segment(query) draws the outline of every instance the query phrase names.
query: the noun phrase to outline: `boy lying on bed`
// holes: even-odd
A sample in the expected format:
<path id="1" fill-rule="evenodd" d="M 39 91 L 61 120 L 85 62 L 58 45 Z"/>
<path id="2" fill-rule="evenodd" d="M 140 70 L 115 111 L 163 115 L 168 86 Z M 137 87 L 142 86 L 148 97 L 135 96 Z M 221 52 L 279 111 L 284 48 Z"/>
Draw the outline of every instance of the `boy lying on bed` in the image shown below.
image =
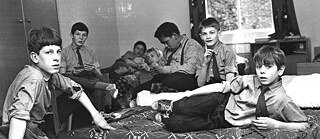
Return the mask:
<path id="1" fill-rule="evenodd" d="M 278 129 L 303 130 L 309 127 L 306 116 L 303 112 L 292 100 L 286 93 L 282 85 L 281 76 L 285 69 L 285 56 L 282 50 L 277 47 L 265 46 L 258 50 L 254 57 L 254 61 L 256 66 L 256 75 L 247 75 L 234 78 L 231 82 L 227 81 L 222 83 L 210 84 L 194 90 L 185 92 L 184 95 L 188 96 L 174 102 L 167 100 L 160 100 L 155 102 L 152 107 L 161 112 L 155 115 L 156 120 L 161 121 L 165 124 L 167 128 L 173 132 L 184 132 L 215 129 L 218 128 L 225 128 L 235 126 L 245 126 L 252 125 L 260 129 Z"/>

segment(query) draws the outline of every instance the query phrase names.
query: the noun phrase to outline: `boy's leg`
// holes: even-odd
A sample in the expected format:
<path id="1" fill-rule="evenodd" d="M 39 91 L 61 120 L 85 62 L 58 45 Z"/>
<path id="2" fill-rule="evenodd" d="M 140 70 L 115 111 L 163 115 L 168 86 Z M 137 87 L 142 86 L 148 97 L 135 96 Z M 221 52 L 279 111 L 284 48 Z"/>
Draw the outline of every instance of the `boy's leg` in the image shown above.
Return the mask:
<path id="1" fill-rule="evenodd" d="M 225 94 L 218 92 L 213 92 L 213 93 L 205 95 L 198 95 L 189 97 L 185 97 L 179 100 L 174 102 L 172 110 L 176 113 L 190 115 L 206 115 L 217 109 L 223 102 L 228 101 L 229 95 L 231 94 L 227 93 Z"/>
<path id="2" fill-rule="evenodd" d="M 152 79 L 149 81 L 139 85 L 133 89 L 132 95 L 132 99 L 136 99 L 137 98 L 137 94 L 143 90 L 150 90 L 151 88 L 152 83 L 159 83 L 167 76 L 163 74 L 158 74 L 160 75 L 157 75 Z"/>
<path id="3" fill-rule="evenodd" d="M 169 74 L 166 78 L 162 80 L 162 85 L 167 86 L 165 87 L 173 88 L 179 91 L 179 92 L 189 90 L 193 90 L 197 88 L 198 87 L 196 78 L 192 75 L 187 74 L 179 72 L 174 72 L 176 73 Z"/>
<path id="4" fill-rule="evenodd" d="M 231 125 L 225 120 L 224 115 L 224 111 L 230 94 L 214 93 L 213 94 L 207 95 L 198 96 L 187 98 L 187 97 L 173 103 L 173 108 L 172 112 L 168 118 L 162 117 L 162 121 L 166 126 L 169 129 L 173 132 L 185 132 L 194 131 L 205 130 L 230 127 Z"/>

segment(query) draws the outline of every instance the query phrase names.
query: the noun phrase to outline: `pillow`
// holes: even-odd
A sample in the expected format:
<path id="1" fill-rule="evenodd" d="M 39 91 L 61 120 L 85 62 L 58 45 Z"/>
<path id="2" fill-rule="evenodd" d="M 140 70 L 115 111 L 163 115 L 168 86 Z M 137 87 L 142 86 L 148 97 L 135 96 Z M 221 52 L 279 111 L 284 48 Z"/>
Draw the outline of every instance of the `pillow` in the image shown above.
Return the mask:
<path id="1" fill-rule="evenodd" d="M 283 85 L 284 89 L 285 89 L 287 94 L 291 97 L 296 104 L 302 108 L 319 108 L 320 106 L 320 74 L 316 73 L 308 75 L 285 75 L 282 77 Z"/>

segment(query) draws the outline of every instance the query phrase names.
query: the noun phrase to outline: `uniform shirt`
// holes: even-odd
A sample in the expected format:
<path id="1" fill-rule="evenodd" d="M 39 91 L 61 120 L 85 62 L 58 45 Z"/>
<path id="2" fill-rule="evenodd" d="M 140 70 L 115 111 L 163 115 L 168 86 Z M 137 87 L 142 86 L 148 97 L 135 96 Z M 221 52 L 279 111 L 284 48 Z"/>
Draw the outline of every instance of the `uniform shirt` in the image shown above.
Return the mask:
<path id="1" fill-rule="evenodd" d="M 74 71 L 74 67 L 78 67 L 81 66 L 77 63 L 79 62 L 77 52 L 76 54 L 77 48 L 78 47 L 72 44 L 67 47 L 63 49 L 62 50 L 61 61 L 60 68 L 64 68 L 66 69 L 66 73 L 68 73 L 72 72 L 73 69 Z M 80 48 L 80 53 L 82 58 L 83 64 L 89 63 L 87 64 L 93 64 L 97 70 L 98 71 L 100 71 L 100 65 L 97 59 L 97 57 L 94 50 L 84 45 Z"/>
<path id="2" fill-rule="evenodd" d="M 37 123 L 42 123 L 45 115 L 52 112 L 51 107 L 51 92 L 48 88 L 48 82 L 50 82 L 64 91 L 68 92 L 70 99 L 78 99 L 83 91 L 80 85 L 76 83 L 68 78 L 63 76 L 60 74 L 54 74 L 49 81 L 49 79 L 45 79 L 42 73 L 38 68 L 26 65 L 23 70 L 20 71 L 10 86 L 7 93 L 3 108 L 3 115 L 2 119 L 4 124 L 9 124 L 11 118 L 14 117 L 20 119 Z M 72 87 L 80 87 L 80 91 L 75 91 Z"/>
<path id="3" fill-rule="evenodd" d="M 229 100 L 226 106 L 225 115 L 225 119 L 231 124 L 235 126 L 241 126 L 251 124 L 252 120 L 256 119 L 255 112 L 258 98 L 261 92 L 260 88 L 261 84 L 256 75 L 246 75 L 244 76 L 240 76 L 236 78 L 231 82 L 230 87 L 232 92 L 229 98 Z M 270 118 L 285 122 L 307 122 L 307 117 L 303 112 L 293 101 L 286 93 L 282 85 L 282 81 L 281 80 L 269 86 L 269 90 L 265 94 L 266 104 Z"/>
<path id="4" fill-rule="evenodd" d="M 177 50 L 172 56 L 172 61 L 171 61 L 169 66 L 164 66 L 163 71 L 164 69 L 164 73 L 168 73 L 181 72 L 189 74 L 195 74 L 198 66 L 199 67 L 201 66 L 201 62 L 198 53 L 199 55 L 199 51 L 203 49 L 202 47 L 196 40 L 190 39 L 185 35 L 183 35 L 183 38 L 180 43 L 180 47 Z M 167 48 L 165 48 L 164 51 L 164 57 L 167 61 L 168 59 L 172 52 Z M 182 49 L 184 46 L 184 44 L 186 44 L 183 53 L 183 65 L 180 64 L 181 59 Z"/>
<path id="5" fill-rule="evenodd" d="M 236 62 L 236 55 L 234 51 L 229 47 L 222 43 L 223 42 L 218 41 L 213 48 L 213 52 L 215 53 L 218 69 L 219 69 L 220 77 L 222 80 L 226 80 L 226 76 L 228 73 L 232 73 L 237 74 L 238 72 Z M 212 60 L 207 70 L 207 76 L 206 82 L 209 82 L 210 78 L 212 78 L 214 77 L 213 72 L 213 67 L 212 65 L 214 64 Z M 197 70 L 196 76 L 199 76 L 201 72 L 202 67 Z M 202 54 L 202 58 L 204 53 L 207 49 L 207 47 L 206 45 L 203 53 Z M 201 62 L 202 64 L 203 62 L 203 58 Z"/>

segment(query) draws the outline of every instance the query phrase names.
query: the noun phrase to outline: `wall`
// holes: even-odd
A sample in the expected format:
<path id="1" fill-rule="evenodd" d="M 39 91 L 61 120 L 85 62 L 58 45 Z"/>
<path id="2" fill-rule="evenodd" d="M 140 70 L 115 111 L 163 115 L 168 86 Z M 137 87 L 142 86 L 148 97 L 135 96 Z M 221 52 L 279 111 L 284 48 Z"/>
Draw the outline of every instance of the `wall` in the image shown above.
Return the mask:
<path id="1" fill-rule="evenodd" d="M 314 47 L 317 46 L 319 47 L 320 45 L 320 30 L 319 26 L 320 20 L 320 14 L 316 14 L 316 13 L 320 13 L 320 1 L 318 0 L 310 0 L 306 1 L 300 0 L 293 0 L 294 2 L 295 10 L 297 18 L 300 31 L 302 36 L 305 36 L 310 38 L 311 42 L 311 51 L 312 49 L 311 56 L 312 60 L 314 57 Z"/>
<path id="2" fill-rule="evenodd" d="M 169 21 L 177 24 L 181 32 L 190 36 L 189 6 L 186 0 L 139 0 L 96 0 L 92 2 L 89 0 L 57 0 L 57 4 L 60 27 L 61 36 L 63 40 L 63 46 L 66 47 L 71 43 L 70 30 L 73 23 L 80 21 L 86 23 L 89 28 L 89 37 L 86 43 L 88 46 L 93 47 L 96 51 L 102 68 L 107 67 L 112 65 L 114 61 L 127 51 L 132 49 L 134 43 L 138 40 L 145 41 L 149 47 L 153 46 L 159 48 L 163 48 L 157 39 L 153 37 L 155 29 L 163 22 Z"/>
<path id="3" fill-rule="evenodd" d="M 106 65 L 113 62 L 119 55 L 119 44 L 118 39 L 116 15 L 115 0 L 95 0 L 93 3 L 89 0 L 57 0 L 57 5 L 61 36 L 63 41 L 63 46 L 65 47 L 71 44 L 70 30 L 73 24 L 80 21 L 85 23 L 89 29 L 89 36 L 85 44 L 95 49 L 101 66 Z"/>

